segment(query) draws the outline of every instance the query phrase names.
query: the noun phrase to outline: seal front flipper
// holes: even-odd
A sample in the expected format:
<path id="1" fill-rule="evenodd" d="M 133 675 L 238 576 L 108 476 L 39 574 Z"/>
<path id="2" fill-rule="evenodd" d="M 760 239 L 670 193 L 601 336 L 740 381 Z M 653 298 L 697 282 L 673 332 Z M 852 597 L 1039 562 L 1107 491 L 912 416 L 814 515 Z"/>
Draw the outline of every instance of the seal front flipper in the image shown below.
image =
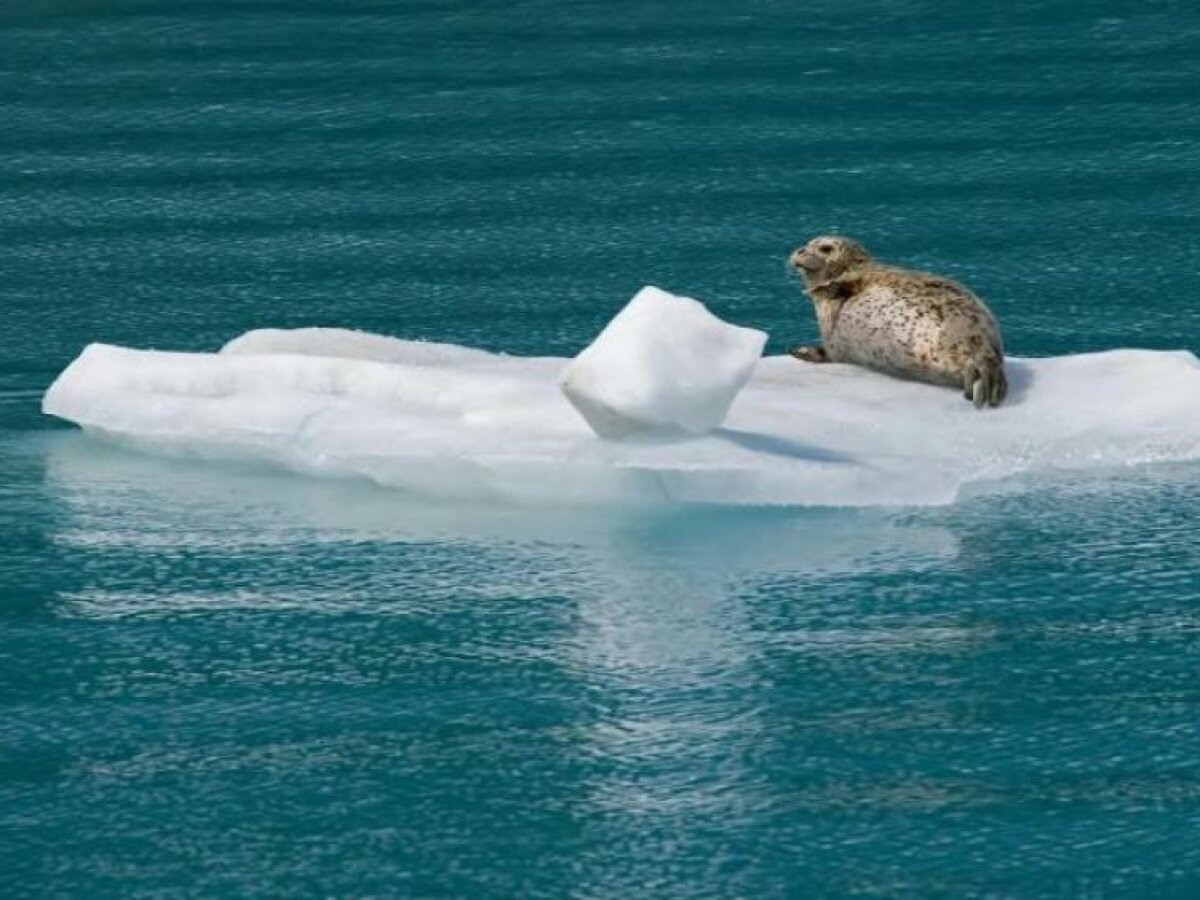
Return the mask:
<path id="1" fill-rule="evenodd" d="M 812 363 L 823 363 L 829 361 L 828 353 L 822 345 L 805 345 L 793 349 L 789 351 L 790 355 L 799 360 Z"/>

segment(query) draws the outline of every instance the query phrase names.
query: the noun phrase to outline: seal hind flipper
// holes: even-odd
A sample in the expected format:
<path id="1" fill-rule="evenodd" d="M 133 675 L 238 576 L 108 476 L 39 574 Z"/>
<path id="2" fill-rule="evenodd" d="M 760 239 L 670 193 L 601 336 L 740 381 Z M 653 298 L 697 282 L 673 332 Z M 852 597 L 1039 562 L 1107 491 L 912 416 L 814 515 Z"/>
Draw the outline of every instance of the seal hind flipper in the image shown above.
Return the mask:
<path id="1" fill-rule="evenodd" d="M 964 398 L 979 405 L 975 392 L 975 388 L 980 379 L 980 372 L 977 366 L 973 362 L 968 362 L 964 370 L 963 379 L 963 390 Z"/>
<path id="2" fill-rule="evenodd" d="M 990 405 L 994 407 L 998 406 L 1005 400 L 1008 390 L 1007 377 L 1001 364 L 996 371 L 996 377 L 993 383 L 993 389 L 989 399 Z"/>
<path id="3" fill-rule="evenodd" d="M 995 357 L 968 363 L 964 375 L 965 393 L 967 399 L 971 400 L 977 409 L 987 406 L 996 407 L 1002 403 L 1007 394 L 1007 381 L 1002 360 Z"/>

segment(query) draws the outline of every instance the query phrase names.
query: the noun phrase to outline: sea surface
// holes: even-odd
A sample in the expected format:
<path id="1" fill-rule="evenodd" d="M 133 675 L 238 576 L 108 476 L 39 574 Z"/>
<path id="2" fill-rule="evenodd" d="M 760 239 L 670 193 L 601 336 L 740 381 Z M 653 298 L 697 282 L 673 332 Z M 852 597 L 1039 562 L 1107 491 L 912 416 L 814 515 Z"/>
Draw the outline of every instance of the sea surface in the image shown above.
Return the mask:
<path id="1" fill-rule="evenodd" d="M 253 327 L 339 326 L 525 354 L 572 356 L 645 283 L 701 297 L 721 316 L 770 331 L 772 353 L 815 336 L 810 306 L 783 271 L 788 250 L 822 231 L 852 234 L 886 259 L 959 277 L 990 302 L 1013 355 L 1044 356 L 1119 347 L 1200 350 L 1200 7 L 1191 2 L 715 2 L 446 2 L 442 0 L 30 0 L 0 5 L 0 875 L 6 897 L 1200 897 L 1200 463 L 1059 474 L 989 485 L 939 509 L 595 511 L 436 504 L 370 486 L 213 464 L 162 461 L 107 447 L 39 413 L 43 390 L 88 342 L 206 351 Z"/>

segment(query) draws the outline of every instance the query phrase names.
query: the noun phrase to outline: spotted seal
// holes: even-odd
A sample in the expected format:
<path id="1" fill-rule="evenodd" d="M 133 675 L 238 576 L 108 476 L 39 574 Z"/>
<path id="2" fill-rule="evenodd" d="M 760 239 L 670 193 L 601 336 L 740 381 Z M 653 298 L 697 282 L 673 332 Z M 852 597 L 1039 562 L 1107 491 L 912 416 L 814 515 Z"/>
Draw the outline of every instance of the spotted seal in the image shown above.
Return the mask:
<path id="1" fill-rule="evenodd" d="M 804 361 L 853 363 L 903 378 L 960 388 L 976 407 L 1000 405 L 1007 393 L 1002 344 L 997 322 L 984 303 L 967 288 L 945 277 L 883 265 L 873 260 L 863 246 L 845 237 L 821 236 L 794 250 L 788 264 L 802 275 L 806 291 L 814 303 L 822 344 L 793 349 L 792 355 Z"/>

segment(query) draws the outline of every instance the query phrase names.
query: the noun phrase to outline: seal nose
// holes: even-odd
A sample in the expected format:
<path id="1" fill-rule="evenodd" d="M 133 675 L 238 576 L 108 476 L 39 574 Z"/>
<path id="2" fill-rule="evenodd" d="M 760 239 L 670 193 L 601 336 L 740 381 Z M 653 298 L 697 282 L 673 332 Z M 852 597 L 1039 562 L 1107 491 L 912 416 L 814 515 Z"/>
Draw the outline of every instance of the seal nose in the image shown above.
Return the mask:
<path id="1" fill-rule="evenodd" d="M 794 250 L 790 255 L 788 259 L 789 264 L 794 267 L 802 268 L 801 261 L 807 247 L 801 247 Z"/>

